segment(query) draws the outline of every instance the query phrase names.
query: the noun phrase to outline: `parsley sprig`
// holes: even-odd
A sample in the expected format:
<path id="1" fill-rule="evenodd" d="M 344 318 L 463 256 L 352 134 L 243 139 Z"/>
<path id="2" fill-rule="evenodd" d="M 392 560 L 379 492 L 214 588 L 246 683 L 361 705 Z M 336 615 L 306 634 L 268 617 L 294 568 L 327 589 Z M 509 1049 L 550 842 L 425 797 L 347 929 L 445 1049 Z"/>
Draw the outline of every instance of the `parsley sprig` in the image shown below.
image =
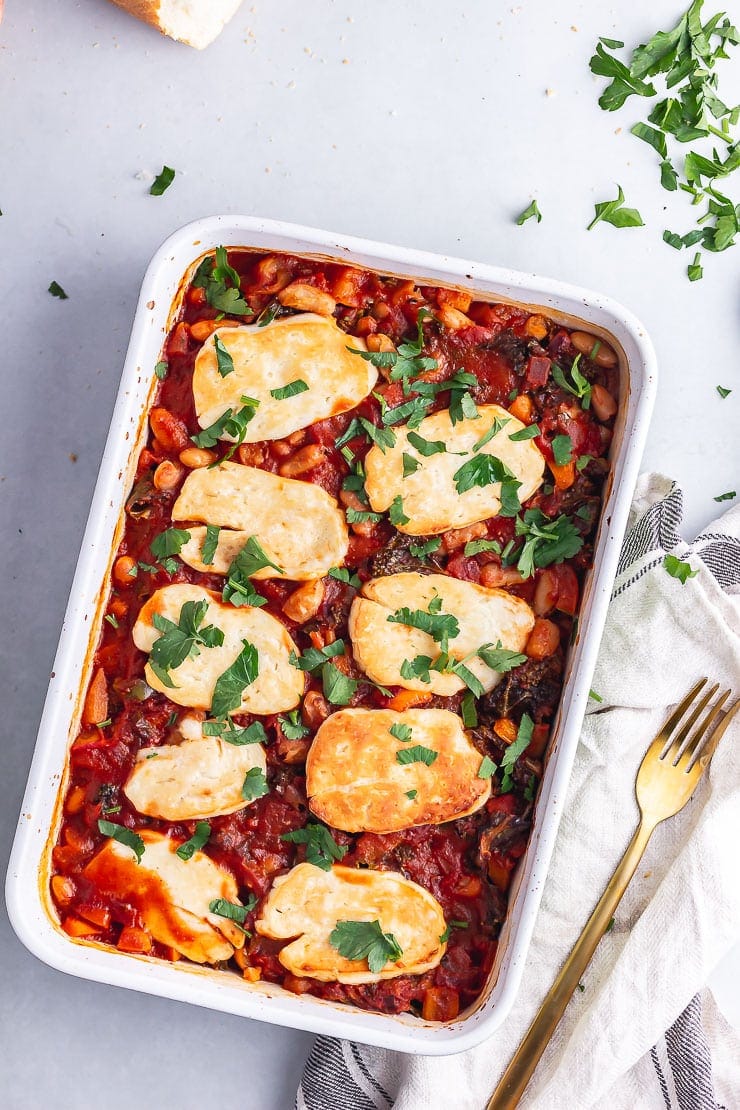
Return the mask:
<path id="1" fill-rule="evenodd" d="M 280 836 L 282 840 L 292 843 L 306 845 L 306 861 L 327 872 L 331 870 L 333 861 L 341 861 L 348 851 L 347 846 L 341 846 L 336 842 L 328 828 L 320 823 L 309 822 L 304 828 L 293 830 Z"/>
<path id="2" fill-rule="evenodd" d="M 201 647 L 210 648 L 221 646 L 224 640 L 224 632 L 214 625 L 203 626 L 209 604 L 205 599 L 200 601 L 188 601 L 182 605 L 177 624 L 155 611 L 152 618 L 153 626 L 162 634 L 154 643 L 151 649 L 149 661 L 152 669 L 165 687 L 175 689 L 176 685 L 171 678 L 169 672 L 176 669 L 187 659 L 198 657 Z"/>
<path id="3" fill-rule="evenodd" d="M 404 954 L 394 934 L 384 932 L 379 921 L 339 921 L 329 937 L 330 944 L 345 958 L 351 960 L 367 959 L 370 971 L 376 974 L 382 971 L 389 961 L 397 962 Z"/>
<path id="4" fill-rule="evenodd" d="M 583 539 L 570 518 L 564 514 L 550 521 L 539 509 L 530 509 L 525 511 L 522 518 L 517 518 L 515 526 L 516 535 L 524 538 L 524 543 L 518 554 L 517 567 L 524 578 L 530 578 L 537 567 L 542 568 L 572 557 L 579 552 L 583 544 Z"/>
<path id="5" fill-rule="evenodd" d="M 196 435 L 191 436 L 192 441 L 201 448 L 213 448 L 223 436 L 231 437 L 234 441 L 222 460 L 218 460 L 210 466 L 217 465 L 219 461 L 226 461 L 232 457 L 240 444 L 244 441 L 247 427 L 255 415 L 260 403 L 257 399 L 242 395 L 240 399 L 242 408 L 227 408 L 223 414 L 215 421 Z"/>
<path id="6" fill-rule="evenodd" d="M 227 315 L 253 315 L 253 311 L 240 292 L 240 278 L 236 270 L 229 265 L 226 248 L 219 246 L 215 252 L 215 257 L 207 256 L 199 265 L 193 278 L 193 287 L 205 289 L 206 298 L 210 306 Z"/>

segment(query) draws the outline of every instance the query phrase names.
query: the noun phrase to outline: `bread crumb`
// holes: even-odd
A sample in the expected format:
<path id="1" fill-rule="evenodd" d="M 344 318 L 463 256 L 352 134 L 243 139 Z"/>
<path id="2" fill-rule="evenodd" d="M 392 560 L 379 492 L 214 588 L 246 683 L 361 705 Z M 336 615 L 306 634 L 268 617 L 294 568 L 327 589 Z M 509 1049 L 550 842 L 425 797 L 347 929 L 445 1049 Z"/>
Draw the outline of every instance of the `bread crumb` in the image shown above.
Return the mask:
<path id="1" fill-rule="evenodd" d="M 574 25 L 573 26 L 572 24 L 570 28 L 572 32 L 578 32 L 578 28 Z"/>
<path id="2" fill-rule="evenodd" d="M 621 133 L 622 131 L 622 127 L 617 127 L 615 130 L 615 135 L 617 135 Z"/>
<path id="3" fill-rule="evenodd" d="M 75 453 L 70 453 L 68 457 L 69 457 L 70 462 L 75 463 L 76 463 L 78 459 L 78 455 Z"/>
<path id="4" fill-rule="evenodd" d="M 554 89 L 548 87 L 545 91 L 545 95 L 548 97 L 552 97 L 556 95 Z"/>
<path id="5" fill-rule="evenodd" d="M 350 64 L 350 62 L 348 58 L 346 58 L 342 59 L 342 65 L 346 65 Z"/>

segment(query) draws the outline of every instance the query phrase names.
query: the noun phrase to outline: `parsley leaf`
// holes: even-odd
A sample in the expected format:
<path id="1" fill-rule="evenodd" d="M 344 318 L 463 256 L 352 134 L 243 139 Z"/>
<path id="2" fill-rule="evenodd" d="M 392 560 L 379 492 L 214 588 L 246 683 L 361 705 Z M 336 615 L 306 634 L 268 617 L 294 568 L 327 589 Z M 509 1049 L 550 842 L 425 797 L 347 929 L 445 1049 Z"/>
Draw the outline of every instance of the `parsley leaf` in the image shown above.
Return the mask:
<path id="1" fill-rule="evenodd" d="M 419 762 L 429 766 L 438 758 L 438 752 L 421 745 L 416 744 L 408 748 L 399 749 L 396 753 L 396 759 L 399 764 L 403 765 L 407 765 Z"/>
<path id="2" fill-rule="evenodd" d="M 332 861 L 341 861 L 348 851 L 347 847 L 338 845 L 328 828 L 322 824 L 310 822 L 303 828 L 294 830 L 281 835 L 281 840 L 293 843 L 306 845 L 306 861 L 327 872 L 331 870 Z"/>
<path id="3" fill-rule="evenodd" d="M 390 727 L 389 731 L 392 736 L 402 742 L 408 742 L 412 737 L 412 730 L 410 726 L 397 722 Z"/>
<path id="4" fill-rule="evenodd" d="M 214 334 L 214 343 L 217 360 L 217 367 L 220 377 L 223 378 L 227 376 L 235 370 L 233 359 L 229 352 L 218 335 Z"/>
<path id="5" fill-rule="evenodd" d="M 618 228 L 644 226 L 644 222 L 639 212 L 633 208 L 624 207 L 624 194 L 622 188 L 618 184 L 618 196 L 614 200 L 597 203 L 595 207 L 595 217 L 587 227 L 589 231 L 600 222 L 604 221 Z"/>
<path id="6" fill-rule="evenodd" d="M 329 576 L 350 586 L 355 589 L 359 589 L 362 584 L 360 579 L 357 574 L 351 574 L 347 568 L 343 567 L 331 567 L 328 572 Z"/>
<path id="7" fill-rule="evenodd" d="M 48 292 L 53 296 L 61 300 L 70 299 L 60 284 L 53 280 L 48 287 Z"/>
<path id="8" fill-rule="evenodd" d="M 267 743 L 267 734 L 261 722 L 256 721 L 245 727 L 237 726 L 231 718 L 213 719 L 204 721 L 202 729 L 204 736 L 216 736 L 228 743 L 239 747 L 259 743 Z"/>
<path id="9" fill-rule="evenodd" d="M 523 518 L 518 518 L 515 525 L 516 536 L 524 536 L 524 543 L 518 557 L 517 566 L 524 579 L 531 577 L 536 567 L 545 567 L 572 557 L 579 552 L 583 544 L 582 537 L 569 517 L 562 515 L 553 520 L 548 519 L 539 509 L 530 509 L 525 511 Z"/>
<path id="10" fill-rule="evenodd" d="M 198 821 L 193 835 L 176 849 L 176 855 L 181 859 L 188 862 L 196 852 L 201 850 L 209 840 L 211 831 L 210 824 L 206 821 Z"/>
<path id="11" fill-rule="evenodd" d="M 359 683 L 339 670 L 334 664 L 327 662 L 322 666 L 322 685 L 324 695 L 332 705 L 348 705 L 357 690 Z"/>
<path id="12" fill-rule="evenodd" d="M 356 510 L 348 506 L 345 511 L 345 515 L 348 523 L 379 522 L 382 518 L 381 514 L 370 511 Z"/>
<path id="13" fill-rule="evenodd" d="M 173 527 L 167 529 L 155 537 L 150 544 L 152 555 L 161 563 L 167 556 L 179 555 L 181 549 L 191 538 L 190 531 L 179 529 Z"/>
<path id="14" fill-rule="evenodd" d="M 475 728 L 478 724 L 478 716 L 475 703 L 475 699 L 471 691 L 466 691 L 462 699 L 460 708 L 463 725 L 467 728 Z"/>
<path id="15" fill-rule="evenodd" d="M 287 399 L 302 393 L 308 391 L 309 387 L 307 383 L 301 379 L 297 379 L 281 387 L 270 390 L 270 395 L 275 399 L 280 400 Z"/>
<path id="16" fill-rule="evenodd" d="M 330 944 L 345 958 L 351 960 L 367 959 L 370 971 L 376 974 L 382 971 L 389 961 L 396 962 L 402 957 L 403 951 L 392 933 L 385 933 L 378 920 L 370 921 L 339 921 L 329 937 Z"/>
<path id="17" fill-rule="evenodd" d="M 284 715 L 279 716 L 278 721 L 285 737 L 289 740 L 295 740 L 302 739 L 310 733 L 310 729 L 303 725 L 297 708 Z"/>
<path id="18" fill-rule="evenodd" d="M 208 524 L 206 527 L 206 532 L 201 552 L 201 560 L 204 565 L 209 566 L 213 564 L 218 544 L 221 527 Z"/>
<path id="19" fill-rule="evenodd" d="M 460 633 L 460 625 L 455 615 L 417 609 L 412 610 L 408 607 L 402 607 L 387 616 L 387 622 L 403 624 L 408 627 L 416 628 L 428 634 L 438 643 L 442 644 L 442 650 L 446 652 L 449 639 L 457 637 Z"/>
<path id="20" fill-rule="evenodd" d="M 570 382 L 566 377 L 562 368 L 554 362 L 551 367 L 552 376 L 558 385 L 567 392 L 579 399 L 584 410 L 588 410 L 590 406 L 592 390 L 591 384 L 580 371 L 579 366 L 581 356 L 579 353 L 574 360 L 569 370 Z"/>
<path id="21" fill-rule="evenodd" d="M 554 437 L 551 443 L 555 464 L 559 466 L 566 465 L 572 461 L 572 456 L 573 444 L 570 436 L 565 434 Z"/>
<path id="22" fill-rule="evenodd" d="M 163 381 L 167 377 L 168 369 L 168 363 L 164 360 L 157 362 L 154 368 L 154 372 L 158 380 Z"/>
<path id="23" fill-rule="evenodd" d="M 269 787 L 263 770 L 259 767 L 253 767 L 246 774 L 242 787 L 241 793 L 243 798 L 247 801 L 253 801 L 269 793 Z"/>
<path id="24" fill-rule="evenodd" d="M 542 219 L 542 215 L 538 207 L 536 200 L 533 200 L 528 207 L 522 211 L 515 221 L 517 226 L 522 226 L 528 219 L 535 218 L 537 223 L 540 223 Z"/>
<path id="25" fill-rule="evenodd" d="M 410 800 L 414 800 L 417 796 L 419 790 L 412 789 L 404 792 L 406 797 L 410 799 Z"/>
<path id="26" fill-rule="evenodd" d="M 688 279 L 692 282 L 703 279 L 703 269 L 700 263 L 701 261 L 701 253 L 697 252 L 695 255 L 692 263 L 688 265 L 687 270 Z"/>
<path id="27" fill-rule="evenodd" d="M 484 756 L 482 760 L 481 764 L 477 773 L 477 777 L 481 779 L 490 778 L 498 769 L 497 764 L 487 756 Z"/>
<path id="28" fill-rule="evenodd" d="M 663 561 L 663 566 L 669 575 L 679 580 L 682 585 L 689 579 L 698 575 L 698 570 L 692 568 L 689 562 L 682 561 L 673 555 L 667 554 Z"/>
<path id="29" fill-rule="evenodd" d="M 103 835 L 111 838 L 135 852 L 137 864 L 140 863 L 145 850 L 145 845 L 141 836 L 127 827 L 99 818 L 97 823 L 99 831 Z"/>
<path id="30" fill-rule="evenodd" d="M 720 385 L 716 385 L 716 390 L 719 395 L 722 399 L 725 399 L 731 394 L 732 390 L 724 387 Z"/>
<path id="31" fill-rule="evenodd" d="M 598 102 L 603 110 L 613 111 L 623 106 L 628 97 L 634 94 L 645 97 L 655 96 L 655 87 L 630 73 L 630 68 L 618 59 L 606 53 L 605 46 L 618 40 L 601 39 L 589 64 L 591 72 L 598 76 L 608 77 L 612 79 L 601 95 Z"/>
<path id="32" fill-rule="evenodd" d="M 227 252 L 224 246 L 216 247 L 215 258 L 208 256 L 202 260 L 195 273 L 192 284 L 196 288 L 204 288 L 209 305 L 227 315 L 253 315 L 253 311 L 243 297 L 239 295 L 240 281 L 238 273 L 228 263 Z"/>
<path id="33" fill-rule="evenodd" d="M 471 556 L 483 552 L 493 551 L 500 554 L 502 549 L 500 541 L 482 538 L 476 540 L 468 541 L 464 547 L 464 556 Z"/>
<path id="34" fill-rule="evenodd" d="M 491 426 L 486 433 L 475 442 L 473 446 L 473 452 L 478 451 L 489 442 L 503 429 L 506 424 L 510 422 L 509 418 L 500 419 L 495 417 Z M 510 440 L 515 437 L 509 436 Z"/>
<path id="35" fill-rule="evenodd" d="M 406 452 L 402 452 L 403 478 L 406 478 L 416 471 L 421 465 L 419 461 Z"/>
<path id="36" fill-rule="evenodd" d="M 266 567 L 270 567 L 282 576 L 284 573 L 283 569 L 270 559 L 255 536 L 250 536 L 243 547 L 232 562 L 228 572 L 228 579 L 234 578 L 238 581 L 243 581 Z M 230 599 L 224 596 L 224 600 Z"/>
<path id="37" fill-rule="evenodd" d="M 496 456 L 483 453 L 469 459 L 454 473 L 453 478 L 458 493 L 461 494 L 475 487 L 484 487 L 490 484 L 500 482 L 516 483 L 517 489 L 521 484 L 516 479 L 511 470 Z"/>
<path id="38" fill-rule="evenodd" d="M 500 673 L 505 673 L 521 665 L 527 660 L 527 656 L 502 647 L 501 641 L 499 639 L 496 644 L 485 644 L 478 648 L 476 653 L 487 666 Z"/>
<path id="39" fill-rule="evenodd" d="M 534 727 L 534 722 L 528 714 L 524 713 L 519 725 L 516 739 L 507 747 L 503 754 L 500 766 L 504 773 L 501 785 L 502 792 L 506 792 L 510 790 L 513 782 L 512 771 L 520 756 L 526 749 L 531 741 Z"/>
<path id="40" fill-rule="evenodd" d="M 209 904 L 209 912 L 234 922 L 242 926 L 248 915 L 255 907 L 257 900 L 252 894 L 245 905 L 234 903 L 222 898 L 213 899 Z"/>
<path id="41" fill-rule="evenodd" d="M 422 544 L 410 544 L 409 551 L 415 558 L 424 558 L 429 554 L 439 549 L 441 545 L 441 538 L 437 537 L 433 537 Z"/>
<path id="42" fill-rule="evenodd" d="M 391 523 L 395 526 L 403 525 L 408 523 L 410 519 L 405 513 L 403 507 L 403 503 L 401 495 L 396 495 L 393 499 L 389 508 L 389 518 Z"/>
<path id="43" fill-rule="evenodd" d="M 409 442 L 419 454 L 425 457 L 429 457 L 437 453 L 442 453 L 446 452 L 446 444 L 442 441 L 430 441 L 425 439 L 420 435 L 410 430 L 407 437 Z"/>
<path id="44" fill-rule="evenodd" d="M 509 440 L 513 442 L 527 441 L 540 435 L 541 431 L 538 425 L 534 423 L 523 428 L 509 435 Z"/>
<path id="45" fill-rule="evenodd" d="M 289 661 L 292 666 L 302 671 L 312 672 L 322 667 L 329 658 L 344 654 L 345 648 L 343 639 L 339 639 L 321 648 L 309 647 L 298 657 L 292 651 L 289 656 Z"/>
<path id="46" fill-rule="evenodd" d="M 245 639 L 241 651 L 229 668 L 219 676 L 216 682 L 211 704 L 211 711 L 215 717 L 222 717 L 241 706 L 243 691 L 254 682 L 259 672 L 259 660 L 257 648 Z"/>
<path id="47" fill-rule="evenodd" d="M 223 645 L 224 634 L 221 629 L 213 625 L 202 627 L 208 608 L 208 603 L 206 599 L 199 601 L 188 601 L 182 605 L 177 625 L 155 611 L 152 620 L 155 628 L 163 634 L 152 645 L 149 661 L 151 668 L 163 684 L 169 688 L 176 688 L 168 672 L 177 668 L 187 659 L 197 657 L 200 653 L 200 647 L 212 648 Z"/>
<path id="48" fill-rule="evenodd" d="M 259 406 L 259 400 L 252 398 L 241 396 L 242 407 L 238 409 L 229 408 L 215 421 L 196 435 L 191 437 L 192 441 L 202 448 L 212 448 L 221 438 L 231 438 L 234 442 L 222 461 L 231 458 L 239 445 L 244 441 L 247 427 L 253 418 Z"/>
<path id="49" fill-rule="evenodd" d="M 384 455 L 388 448 L 392 448 L 395 444 L 396 440 L 395 434 L 389 429 L 384 427 L 378 427 L 363 417 L 359 417 L 358 422 L 371 440 L 380 450 Z"/>
<path id="50" fill-rule="evenodd" d="M 665 134 L 661 131 L 641 122 L 636 122 L 630 130 L 632 134 L 646 142 L 655 149 L 662 159 L 667 158 L 667 147 Z"/>
<path id="51" fill-rule="evenodd" d="M 713 500 L 716 502 L 722 502 L 726 501 L 733 500 L 737 495 L 736 491 L 728 491 L 720 495 L 714 497 Z"/>
<path id="52" fill-rule="evenodd" d="M 164 165 L 161 171 L 156 177 L 150 187 L 149 191 L 150 195 L 157 196 L 161 196 L 169 187 L 172 183 L 175 177 L 175 170 L 170 167 Z"/>

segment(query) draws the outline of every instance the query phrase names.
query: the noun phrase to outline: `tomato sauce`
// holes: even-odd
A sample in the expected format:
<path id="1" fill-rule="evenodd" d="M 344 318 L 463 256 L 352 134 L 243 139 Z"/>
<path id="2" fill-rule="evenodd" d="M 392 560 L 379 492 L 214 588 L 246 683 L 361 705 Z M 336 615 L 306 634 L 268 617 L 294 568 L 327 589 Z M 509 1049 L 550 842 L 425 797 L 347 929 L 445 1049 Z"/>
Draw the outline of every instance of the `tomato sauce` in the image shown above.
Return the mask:
<path id="1" fill-rule="evenodd" d="M 423 354 L 438 361 L 423 377 L 441 384 L 461 370 L 476 377 L 470 392 L 476 404 L 498 403 L 540 429 L 535 441 L 553 471 L 523 509 L 539 509 L 550 521 L 567 514 L 584 541 L 576 555 L 523 580 L 495 549 L 466 556 L 463 547 L 439 547 L 429 558 L 428 569 L 507 589 L 533 603 L 540 627 L 527 660 L 477 703 L 477 724 L 469 728 L 475 745 L 498 764 L 525 711 L 536 724 L 532 742 L 514 765 L 508 782 L 494 774 L 492 799 L 477 813 L 439 826 L 423 826 L 389 834 L 330 832 L 346 850 L 345 866 L 396 870 L 437 897 L 451 926 L 447 951 L 437 969 L 358 986 L 294 978 L 277 959 L 282 943 L 254 934 L 253 922 L 274 879 L 305 858 L 305 848 L 281 838 L 306 824 L 305 756 L 316 728 L 333 707 L 324 700 L 319 679 L 309 675 L 300 717 L 310 733 L 303 740 L 287 740 L 276 716 L 260 718 L 266 730 L 269 793 L 235 814 L 213 818 L 206 853 L 235 876 L 243 902 L 254 894 L 258 907 L 244 921 L 250 936 L 233 972 L 282 984 L 288 989 L 387 1013 L 411 1011 L 436 1020 L 448 1020 L 479 996 L 493 962 L 514 867 L 525 850 L 548 731 L 559 700 L 564 657 L 577 609 L 584 574 L 590 566 L 613 421 L 599 422 L 590 408 L 552 376 L 556 364 L 571 382 L 571 367 L 617 396 L 617 369 L 578 355 L 566 330 L 547 318 L 516 307 L 471 300 L 467 295 L 316 260 L 232 250 L 227 258 L 240 277 L 241 292 L 255 313 L 282 310 L 275 294 L 293 281 L 304 282 L 336 298 L 335 319 L 351 335 L 384 337 L 394 344 L 416 338 L 419 309 L 427 309 Z M 145 655 L 134 646 L 131 632 L 142 605 L 158 588 L 174 582 L 190 582 L 221 592 L 223 578 L 193 570 L 178 560 L 168 569 L 156 563 L 149 545 L 172 522 L 171 511 L 187 471 L 178 456 L 198 431 L 191 384 L 201 325 L 218 317 L 202 289 L 190 285 L 162 353 L 168 368 L 153 405 L 152 431 L 138 461 L 93 670 L 106 701 L 105 720 L 83 724 L 70 752 L 70 771 L 59 838 L 53 852 L 52 890 L 64 928 L 73 936 L 87 936 L 129 950 L 132 933 L 145 940 L 144 950 L 165 961 L 179 954 L 143 934 L 138 906 L 102 893 L 85 875 L 85 868 L 105 840 L 97 828 L 101 816 L 133 830 L 150 829 L 184 840 L 194 834 L 195 822 L 172 823 L 141 815 L 121 790 L 141 749 L 174 742 L 181 707 L 148 686 L 144 676 Z M 233 458 L 277 474 L 310 445 L 320 445 L 319 464 L 296 476 L 340 497 L 349 466 L 335 443 L 358 414 L 379 425 L 382 405 L 371 395 L 353 411 L 334 416 L 282 440 L 241 446 Z M 355 588 L 327 577 L 320 610 L 304 625 L 291 620 L 282 609 L 295 584 L 269 579 L 258 583 L 269 612 L 284 624 L 301 650 L 343 638 L 349 652 L 340 664 L 353 678 L 362 676 L 351 655 L 347 619 Z M 346 567 L 361 580 L 409 567 L 408 547 L 386 518 L 352 529 Z M 514 519 L 497 516 L 483 523 L 485 536 L 504 548 L 517 545 Z M 395 686 L 387 693 L 363 682 L 349 704 L 386 707 L 403 691 Z M 391 407 L 408 399 L 382 368 L 376 390 Z M 158 488 L 154 473 L 167 460 L 182 473 L 172 488 Z M 572 462 L 557 464 L 552 440 L 568 435 L 572 445 Z M 462 695 L 432 698 L 426 704 L 460 711 Z M 363 458 L 371 442 L 361 435 L 349 441 L 355 458 Z M 451 393 L 440 388 L 427 411 L 448 407 Z M 244 726 L 254 718 L 237 714 L 235 721 Z M 231 445 L 220 442 L 216 449 L 222 457 Z"/>

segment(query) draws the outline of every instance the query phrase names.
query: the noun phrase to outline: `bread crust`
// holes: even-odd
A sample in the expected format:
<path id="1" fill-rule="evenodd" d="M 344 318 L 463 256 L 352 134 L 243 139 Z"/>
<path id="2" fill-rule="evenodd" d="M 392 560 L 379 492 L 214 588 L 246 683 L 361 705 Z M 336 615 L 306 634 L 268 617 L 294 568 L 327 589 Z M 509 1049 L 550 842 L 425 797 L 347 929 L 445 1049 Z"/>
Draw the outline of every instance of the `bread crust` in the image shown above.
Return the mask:
<path id="1" fill-rule="evenodd" d="M 231 4 L 222 5 L 224 9 L 220 17 L 214 20 L 212 26 L 207 23 L 200 27 L 189 16 L 181 15 L 182 26 L 175 26 L 175 21 L 168 22 L 163 0 L 111 0 L 119 7 L 141 21 L 155 28 L 165 35 L 196 49 L 204 49 L 220 34 L 226 24 L 233 16 L 241 4 L 241 0 L 232 0 Z M 205 0 L 206 6 L 211 6 L 213 0 Z M 0 18 L 2 13 L 2 4 L 0 0 Z"/>

